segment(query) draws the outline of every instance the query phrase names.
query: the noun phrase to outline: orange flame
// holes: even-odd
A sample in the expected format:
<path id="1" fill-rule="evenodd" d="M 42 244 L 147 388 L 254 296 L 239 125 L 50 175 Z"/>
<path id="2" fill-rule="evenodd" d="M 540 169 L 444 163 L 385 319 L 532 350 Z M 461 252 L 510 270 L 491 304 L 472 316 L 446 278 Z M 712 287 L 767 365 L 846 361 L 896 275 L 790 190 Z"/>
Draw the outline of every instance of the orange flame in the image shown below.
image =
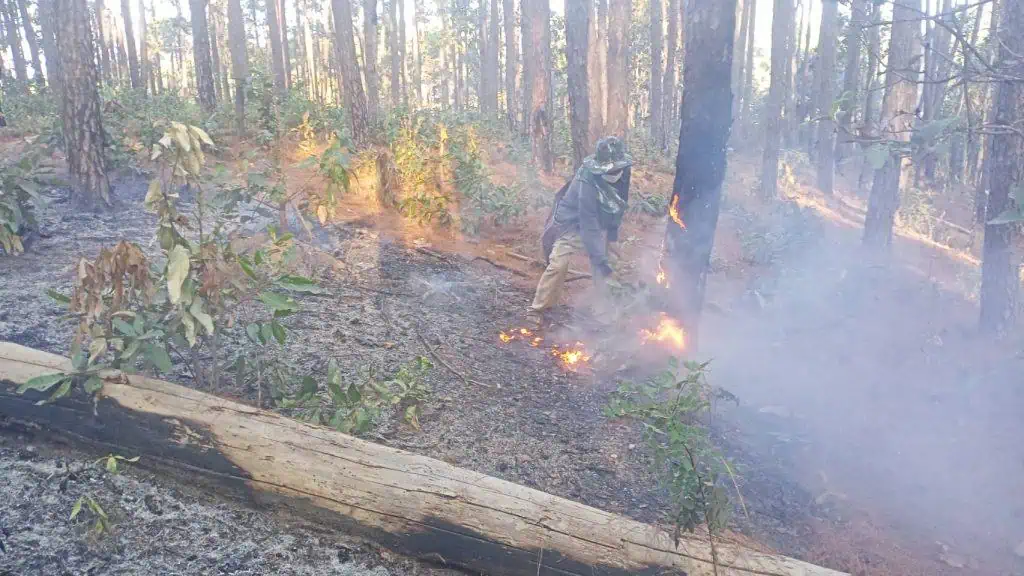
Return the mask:
<path id="1" fill-rule="evenodd" d="M 529 344 L 533 347 L 538 347 L 541 342 L 543 341 L 543 337 L 535 337 Z"/>
<path id="2" fill-rule="evenodd" d="M 667 275 L 662 266 L 660 262 L 659 264 L 656 279 L 657 284 L 662 285 L 666 288 L 669 288 L 669 284 L 667 279 Z"/>
<path id="3" fill-rule="evenodd" d="M 514 336 L 509 335 L 503 331 L 499 333 L 499 338 L 503 343 L 507 343 L 514 339 Z"/>
<path id="4" fill-rule="evenodd" d="M 559 359 L 567 369 L 574 371 L 590 360 L 590 356 L 586 352 L 582 342 L 576 342 L 575 347 L 565 350 L 561 350 L 556 346 L 552 348 L 552 355 Z"/>
<path id="5" fill-rule="evenodd" d="M 669 208 L 669 214 L 672 220 L 681 228 L 687 228 L 681 219 L 678 207 L 679 197 L 678 195 L 675 195 L 672 200 L 671 204 Z"/>
<path id="6" fill-rule="evenodd" d="M 665 343 L 676 349 L 681 350 L 685 349 L 685 332 L 676 320 L 662 313 L 661 318 L 657 327 L 654 331 L 643 329 L 640 330 L 641 343 L 645 344 L 651 341 Z"/>

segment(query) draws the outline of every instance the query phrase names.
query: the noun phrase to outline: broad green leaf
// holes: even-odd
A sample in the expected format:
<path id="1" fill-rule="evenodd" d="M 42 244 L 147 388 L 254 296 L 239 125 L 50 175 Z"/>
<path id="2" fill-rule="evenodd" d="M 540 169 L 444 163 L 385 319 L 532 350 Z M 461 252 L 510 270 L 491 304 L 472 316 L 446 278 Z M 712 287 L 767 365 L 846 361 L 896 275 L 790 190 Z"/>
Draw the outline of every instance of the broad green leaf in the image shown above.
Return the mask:
<path id="1" fill-rule="evenodd" d="M 105 467 L 107 472 L 111 474 L 117 474 L 117 460 L 114 456 L 110 456 L 106 458 L 106 463 Z"/>
<path id="2" fill-rule="evenodd" d="M 275 320 L 270 323 L 273 336 L 278 342 L 282 347 L 285 343 L 286 339 L 286 332 L 284 327 L 280 323 Z"/>
<path id="3" fill-rule="evenodd" d="M 46 292 L 47 295 L 58 304 L 67 305 L 71 303 L 70 297 L 64 295 L 52 289 L 48 289 Z"/>
<path id="4" fill-rule="evenodd" d="M 144 208 L 150 212 L 155 212 L 164 198 L 161 185 L 160 180 L 155 178 L 150 182 L 144 202 Z"/>
<path id="5" fill-rule="evenodd" d="M 299 310 L 299 306 L 292 298 L 285 295 L 273 292 L 261 292 L 259 296 L 260 300 L 269 308 L 274 312 L 293 312 Z"/>
<path id="6" fill-rule="evenodd" d="M 84 385 L 84 390 L 90 394 L 94 394 L 98 392 L 102 389 L 103 385 L 103 380 L 97 376 L 94 375 L 87 379 Z"/>
<path id="7" fill-rule="evenodd" d="M 128 345 L 122 354 L 122 359 L 130 361 L 138 351 L 141 345 L 141 340 L 132 340 Z"/>
<path id="8" fill-rule="evenodd" d="M 160 372 L 167 373 L 171 371 L 172 367 L 172 363 L 171 359 L 163 345 L 157 344 L 152 344 L 146 348 L 146 356 Z"/>
<path id="9" fill-rule="evenodd" d="M 291 275 L 284 275 L 277 279 L 276 284 L 281 288 L 294 291 L 315 294 L 320 294 L 324 292 L 314 281 L 306 277 Z"/>
<path id="10" fill-rule="evenodd" d="M 260 335 L 261 339 L 264 343 L 268 343 L 274 339 L 273 331 L 269 323 L 265 323 L 261 325 Z"/>
<path id="11" fill-rule="evenodd" d="M 71 357 L 72 367 L 77 371 L 81 371 L 86 369 L 88 365 L 88 358 L 86 354 L 79 350 Z"/>
<path id="12" fill-rule="evenodd" d="M 302 390 L 301 392 L 302 396 L 311 396 L 316 394 L 318 387 L 316 381 L 310 376 L 305 376 L 302 381 Z"/>
<path id="13" fill-rule="evenodd" d="M 17 393 L 22 394 L 29 390 L 34 390 L 44 392 L 49 390 L 59 383 L 70 377 L 64 373 L 54 373 L 35 377 L 29 380 L 17 388 Z"/>
<path id="14" fill-rule="evenodd" d="M 133 326 L 124 321 L 119 318 L 114 318 L 112 321 L 112 326 L 122 334 L 126 336 L 138 336 Z"/>
<path id="15" fill-rule="evenodd" d="M 70 392 L 72 385 L 72 379 L 69 377 L 62 381 L 59 387 L 47 399 L 36 403 L 38 405 L 48 404 L 56 401 L 65 396 Z"/>
<path id="16" fill-rule="evenodd" d="M 357 386 L 353 383 L 349 385 L 347 391 L 347 395 L 348 399 L 351 404 L 358 404 L 362 399 L 362 395 Z"/>
<path id="17" fill-rule="evenodd" d="M 257 323 L 251 323 L 246 326 L 246 332 L 249 338 L 253 343 L 258 344 L 265 344 L 260 336 L 260 325 Z"/>
<path id="18" fill-rule="evenodd" d="M 408 423 L 413 426 L 416 430 L 420 430 L 420 424 L 418 418 L 417 409 L 417 405 L 412 405 L 406 408 L 405 414 L 405 418 Z"/>
<path id="19" fill-rule="evenodd" d="M 185 328 L 185 337 L 190 347 L 195 347 L 197 337 L 195 320 L 192 317 L 187 311 L 183 310 L 182 309 L 180 317 Z"/>
<path id="20" fill-rule="evenodd" d="M 96 360 L 96 359 L 107 351 L 107 340 L 104 338 L 97 338 L 90 341 L 89 350 L 90 354 L 89 359 L 90 364 Z"/>
<path id="21" fill-rule="evenodd" d="M 243 257 L 239 257 L 238 262 L 244 273 L 251 278 L 255 280 L 257 277 L 252 265 L 247 258 Z"/>
<path id="22" fill-rule="evenodd" d="M 189 310 L 190 314 L 199 322 L 206 331 L 208 335 L 213 335 L 214 331 L 214 326 L 212 317 L 204 311 L 202 306 L 203 302 L 202 299 L 197 296 L 192 299 L 192 304 Z"/>
<path id="23" fill-rule="evenodd" d="M 171 303 L 177 304 L 181 297 L 181 291 L 182 285 L 189 272 L 190 264 L 190 257 L 188 249 L 179 244 L 170 251 L 167 269 L 168 295 Z"/>
<path id="24" fill-rule="evenodd" d="M 81 512 L 83 505 L 85 496 L 82 496 L 77 499 L 73 505 L 69 519 L 69 521 L 73 521 Z"/>

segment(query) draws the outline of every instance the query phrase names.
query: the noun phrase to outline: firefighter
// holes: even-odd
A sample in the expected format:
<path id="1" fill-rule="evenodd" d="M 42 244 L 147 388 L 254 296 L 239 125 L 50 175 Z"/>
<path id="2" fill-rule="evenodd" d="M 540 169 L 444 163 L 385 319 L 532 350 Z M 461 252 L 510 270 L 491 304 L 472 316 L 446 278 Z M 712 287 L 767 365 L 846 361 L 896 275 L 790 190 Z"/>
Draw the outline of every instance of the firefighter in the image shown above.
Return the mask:
<path id="1" fill-rule="evenodd" d="M 541 240 L 547 266 L 538 283 L 533 301 L 528 311 L 528 321 L 537 329 L 543 325 L 545 312 L 557 303 L 564 284 L 571 257 L 582 250 L 588 255 L 595 284 L 601 289 L 613 271 L 609 261 L 609 253 L 618 253 L 613 244 L 618 241 L 618 230 L 628 206 L 628 197 L 632 159 L 626 152 L 624 144 L 619 138 L 612 136 L 601 139 L 597 144 L 595 154 L 586 157 L 572 180 L 565 184 L 555 197 L 555 202 L 547 221 Z"/>

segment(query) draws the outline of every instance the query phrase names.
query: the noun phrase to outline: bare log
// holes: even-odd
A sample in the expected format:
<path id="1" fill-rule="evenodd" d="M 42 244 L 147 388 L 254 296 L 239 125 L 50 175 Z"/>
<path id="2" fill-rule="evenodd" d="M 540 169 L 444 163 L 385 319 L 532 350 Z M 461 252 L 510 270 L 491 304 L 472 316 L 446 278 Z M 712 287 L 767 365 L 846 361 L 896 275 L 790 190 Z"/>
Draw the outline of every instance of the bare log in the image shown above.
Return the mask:
<path id="1" fill-rule="evenodd" d="M 671 535 L 660 529 L 532 489 L 389 447 L 372 443 L 178 385 L 140 376 L 109 376 L 94 409 L 90 399 L 73 394 L 52 405 L 36 405 L 38 394 L 17 395 L 14 387 L 35 377 L 71 368 L 67 358 L 0 341 L 0 415 L 10 422 L 30 422 L 49 432 L 143 457 L 139 464 L 182 470 L 220 491 L 240 493 L 261 504 L 316 517 L 320 522 L 361 534 L 402 553 L 494 575 L 588 575 L 687 574 L 691 576 L 837 576 L 841 573 L 780 556 L 759 553 L 728 543 L 717 544 L 718 570 L 712 566 L 710 549 L 705 539 L 685 535 L 676 547 Z"/>

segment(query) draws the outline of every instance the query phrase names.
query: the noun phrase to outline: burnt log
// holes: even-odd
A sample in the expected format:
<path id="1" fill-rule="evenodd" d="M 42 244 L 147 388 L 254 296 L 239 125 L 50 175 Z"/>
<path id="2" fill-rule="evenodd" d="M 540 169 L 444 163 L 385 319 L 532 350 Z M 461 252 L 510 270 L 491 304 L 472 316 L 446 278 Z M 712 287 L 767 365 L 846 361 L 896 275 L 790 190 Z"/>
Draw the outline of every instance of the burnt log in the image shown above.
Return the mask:
<path id="1" fill-rule="evenodd" d="M 175 384 L 141 376 L 113 373 L 106 377 L 97 401 L 75 392 L 53 404 L 38 405 L 39 394 L 17 394 L 16 387 L 34 377 L 71 369 L 64 357 L 0 341 L 0 421 L 10 426 L 29 426 L 51 435 L 142 458 L 138 465 L 174 471 L 217 492 L 246 498 L 257 505 L 287 512 L 369 538 L 400 553 L 492 575 L 536 576 L 688 574 L 692 576 L 837 576 L 841 573 L 781 556 L 759 553 L 727 542 L 717 543 L 718 569 L 713 568 L 707 539 L 685 534 L 677 547 L 671 535 L 659 528 L 423 456 L 369 442 Z"/>

